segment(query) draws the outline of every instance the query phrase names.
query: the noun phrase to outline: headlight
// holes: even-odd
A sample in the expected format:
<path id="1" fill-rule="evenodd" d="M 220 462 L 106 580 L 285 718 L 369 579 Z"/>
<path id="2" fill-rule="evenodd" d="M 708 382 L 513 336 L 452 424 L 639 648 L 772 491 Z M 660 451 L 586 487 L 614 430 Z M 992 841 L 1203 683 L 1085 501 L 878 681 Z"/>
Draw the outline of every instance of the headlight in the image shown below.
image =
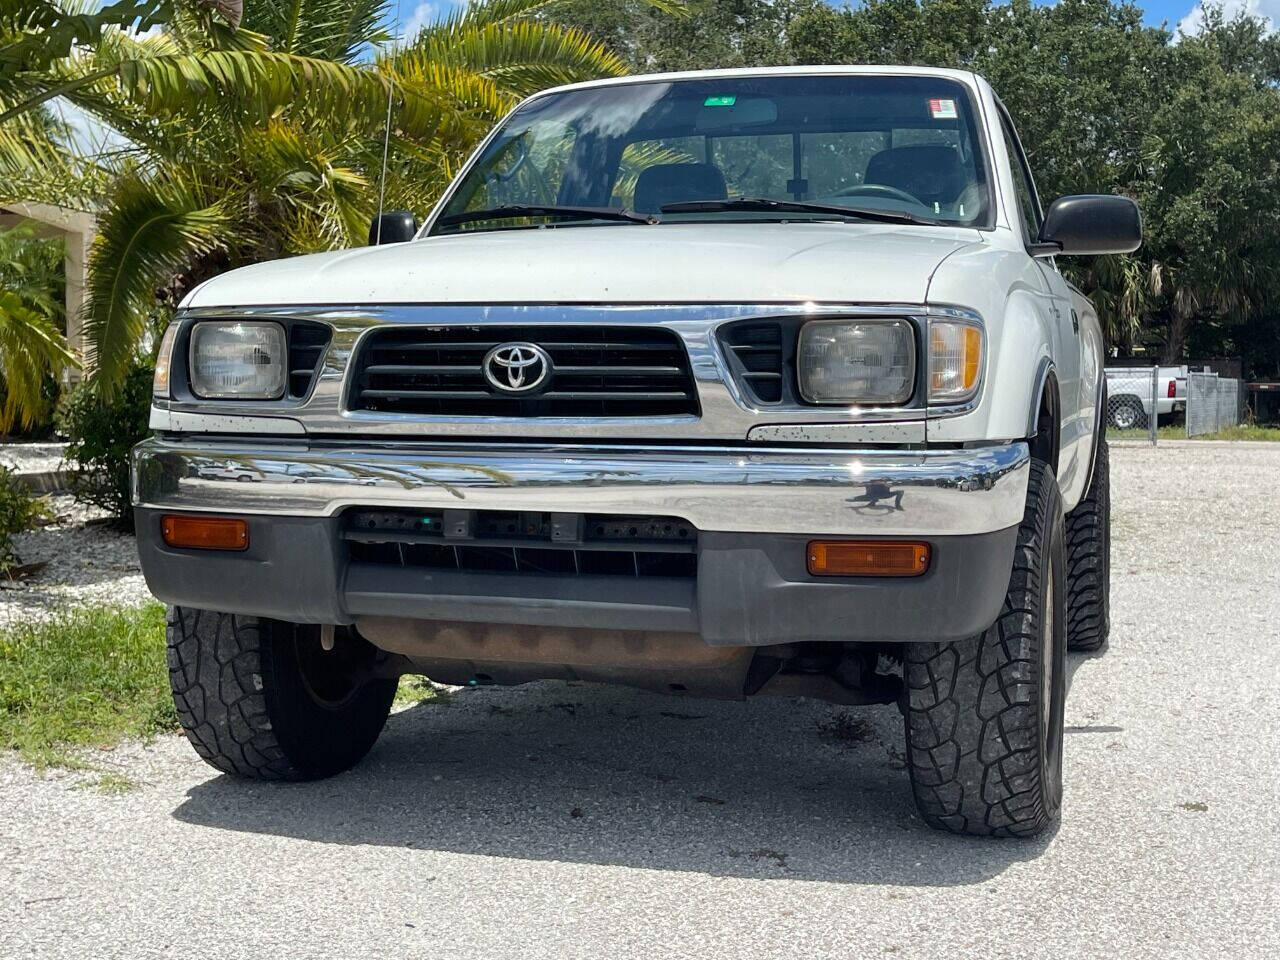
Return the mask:
<path id="1" fill-rule="evenodd" d="M 153 378 L 153 396 L 159 398 L 168 398 L 170 394 L 170 382 L 172 366 L 172 356 L 178 327 L 178 323 L 170 323 L 163 334 L 156 360 Z"/>
<path id="2" fill-rule="evenodd" d="M 929 323 L 929 386 L 928 399 L 930 403 L 954 403 L 966 401 L 976 393 L 981 372 L 983 341 L 981 328 L 973 324 L 946 320 L 931 319 Z"/>
<path id="3" fill-rule="evenodd" d="M 190 350 L 190 384 L 196 397 L 214 399 L 274 399 L 283 395 L 286 378 L 286 338 L 283 326 L 272 322 L 202 322 L 193 327 Z"/>
<path id="4" fill-rule="evenodd" d="M 913 393 L 915 370 L 915 341 L 911 323 L 900 320 L 874 320 L 870 321 L 824 320 L 805 323 L 800 332 L 797 364 L 800 393 L 806 401 L 818 403 L 898 404 L 907 401 Z"/>

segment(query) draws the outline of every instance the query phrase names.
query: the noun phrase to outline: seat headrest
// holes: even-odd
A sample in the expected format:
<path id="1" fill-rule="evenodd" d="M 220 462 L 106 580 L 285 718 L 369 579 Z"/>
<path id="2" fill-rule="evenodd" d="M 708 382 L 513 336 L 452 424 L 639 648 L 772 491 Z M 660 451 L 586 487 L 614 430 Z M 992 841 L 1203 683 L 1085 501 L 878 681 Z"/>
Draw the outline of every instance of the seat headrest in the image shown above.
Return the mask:
<path id="1" fill-rule="evenodd" d="M 886 185 L 902 190 L 927 203 L 952 204 L 969 184 L 971 179 L 957 150 L 948 145 L 914 145 L 883 150 L 872 156 L 867 166 L 864 182 Z"/>
<path id="2" fill-rule="evenodd" d="M 640 173 L 635 183 L 633 208 L 636 212 L 655 214 L 660 213 L 662 205 L 697 200 L 723 200 L 727 198 L 727 188 L 723 174 L 716 165 L 708 163 L 674 163 L 650 166 Z"/>

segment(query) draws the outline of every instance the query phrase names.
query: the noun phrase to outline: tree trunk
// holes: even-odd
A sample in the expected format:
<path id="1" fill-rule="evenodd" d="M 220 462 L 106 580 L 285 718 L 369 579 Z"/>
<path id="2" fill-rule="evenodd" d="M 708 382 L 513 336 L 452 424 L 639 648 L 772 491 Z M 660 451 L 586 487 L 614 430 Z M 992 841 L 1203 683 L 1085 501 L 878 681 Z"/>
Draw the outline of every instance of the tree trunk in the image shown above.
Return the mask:
<path id="1" fill-rule="evenodd" d="M 1170 312 L 1169 334 L 1162 357 L 1162 363 L 1168 365 L 1181 365 L 1183 358 L 1183 353 L 1192 318 L 1192 314 L 1189 309 L 1179 305 L 1177 296 L 1175 297 Z"/>

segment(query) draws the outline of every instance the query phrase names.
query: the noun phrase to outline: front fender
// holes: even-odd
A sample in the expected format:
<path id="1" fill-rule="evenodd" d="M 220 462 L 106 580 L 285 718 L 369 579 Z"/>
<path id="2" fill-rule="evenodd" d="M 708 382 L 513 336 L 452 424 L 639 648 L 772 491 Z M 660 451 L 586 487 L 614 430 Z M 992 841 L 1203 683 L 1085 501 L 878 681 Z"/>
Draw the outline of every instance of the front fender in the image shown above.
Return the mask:
<path id="1" fill-rule="evenodd" d="M 1046 372 L 1054 367 L 1055 340 L 1048 296 L 1036 283 L 1038 277 L 1019 266 L 1016 255 L 986 249 L 975 254 L 962 253 L 946 261 L 930 288 L 930 303 L 967 306 L 981 313 L 986 329 L 987 360 L 979 402 L 973 410 L 962 415 L 929 420 L 926 439 L 931 443 L 1024 439 L 1035 432 L 1036 416 Z M 1034 269 L 1034 265 L 1023 254 L 1022 265 Z"/>

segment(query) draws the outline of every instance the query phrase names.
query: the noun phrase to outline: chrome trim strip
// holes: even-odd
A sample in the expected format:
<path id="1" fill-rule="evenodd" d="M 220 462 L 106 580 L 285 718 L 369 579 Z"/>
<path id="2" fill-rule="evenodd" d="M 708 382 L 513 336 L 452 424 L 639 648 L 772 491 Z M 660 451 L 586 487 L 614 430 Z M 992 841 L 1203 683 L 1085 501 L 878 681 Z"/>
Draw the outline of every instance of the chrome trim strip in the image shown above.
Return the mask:
<path id="1" fill-rule="evenodd" d="M 181 412 L 169 409 L 168 401 L 156 400 L 152 405 L 148 424 L 150 429 L 167 432 L 244 434 L 249 433 L 263 435 L 277 434 L 302 437 L 306 432 L 301 421 L 286 417 L 272 417 Z"/>
<path id="2" fill-rule="evenodd" d="M 1040 405 L 1048 378 L 1055 369 L 1052 359 L 1046 356 L 1041 358 L 1036 372 L 1029 411 L 1026 437 L 1036 436 L 1038 426 Z"/>
<path id="3" fill-rule="evenodd" d="M 751 428 L 747 438 L 749 442 L 770 443 L 811 443 L 834 444 L 891 444 L 897 446 L 922 445 L 927 441 L 925 420 L 914 421 L 838 423 L 759 424 Z"/>
<path id="4" fill-rule="evenodd" d="M 182 443 L 152 437 L 133 450 L 134 504 L 164 510 L 325 517 L 351 506 L 484 509 L 667 515 L 683 518 L 705 531 L 848 535 L 934 536 L 987 533 L 1018 524 L 1023 514 L 1030 454 L 1025 443 L 945 450 L 755 450 L 619 447 L 470 447 L 451 444 L 376 446 L 294 444 Z M 229 482 L 227 462 L 237 464 L 254 482 Z"/>
<path id="5" fill-rule="evenodd" d="M 716 334 L 719 325 L 737 320 L 781 317 L 909 319 L 923 326 L 930 315 L 960 316 L 980 324 L 981 318 L 964 308 L 910 304 L 763 303 L 755 304 L 555 305 L 422 304 L 418 305 L 216 308 L 182 310 L 179 320 L 189 322 L 209 318 L 287 318 L 324 322 L 335 331 L 309 396 L 300 401 L 227 401 L 167 400 L 163 406 L 174 414 L 261 417 L 280 410 L 302 423 L 307 434 L 419 438 L 425 436 L 490 437 L 530 435 L 562 439 L 612 438 L 623 435 L 639 438 L 741 441 L 759 424 L 815 424 L 910 423 L 967 412 L 977 400 L 960 407 L 883 407 L 784 405 L 757 404 L 746 398 L 735 381 Z M 556 418 L 446 417 L 347 410 L 348 367 L 363 338 L 377 327 L 389 325 L 447 326 L 534 325 L 557 324 L 660 326 L 677 332 L 688 353 L 702 416 L 646 418 Z M 276 432 L 245 423 L 244 433 Z"/>

